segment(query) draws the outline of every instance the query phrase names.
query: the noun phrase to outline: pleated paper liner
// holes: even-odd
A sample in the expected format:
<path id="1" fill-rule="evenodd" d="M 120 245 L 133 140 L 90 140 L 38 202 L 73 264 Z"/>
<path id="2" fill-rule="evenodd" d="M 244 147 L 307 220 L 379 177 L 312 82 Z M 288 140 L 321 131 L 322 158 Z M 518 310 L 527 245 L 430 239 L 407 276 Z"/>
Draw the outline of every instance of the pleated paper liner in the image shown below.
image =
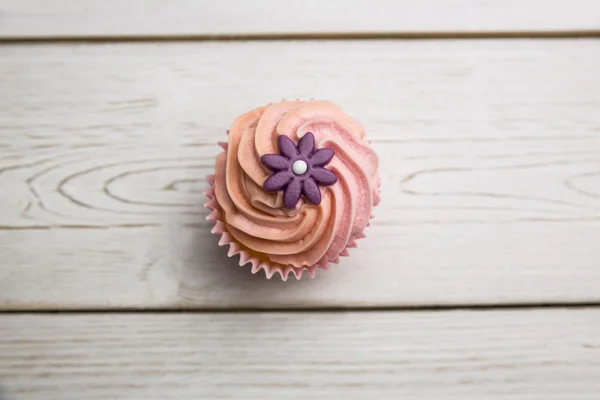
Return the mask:
<path id="1" fill-rule="evenodd" d="M 330 263 L 336 264 L 340 262 L 340 257 L 349 256 L 348 249 L 357 247 L 356 240 L 365 237 L 364 233 L 359 234 L 358 236 L 350 240 L 345 249 L 336 258 L 329 260 L 324 263 L 297 268 L 289 265 L 288 266 L 260 259 L 257 253 L 237 242 L 233 236 L 227 232 L 226 226 L 223 220 L 222 212 L 215 196 L 214 185 L 214 175 L 210 175 L 206 177 L 211 187 L 204 193 L 210 200 L 204 204 L 211 211 L 206 220 L 212 221 L 214 225 L 211 232 L 219 237 L 218 246 L 229 246 L 228 256 L 233 257 L 239 254 L 239 263 L 240 267 L 251 263 L 251 271 L 254 275 L 263 269 L 267 279 L 272 278 L 275 274 L 279 274 L 284 282 L 286 281 L 291 272 L 299 280 L 306 271 L 310 277 L 315 277 L 317 269 L 322 269 L 327 270 Z"/>

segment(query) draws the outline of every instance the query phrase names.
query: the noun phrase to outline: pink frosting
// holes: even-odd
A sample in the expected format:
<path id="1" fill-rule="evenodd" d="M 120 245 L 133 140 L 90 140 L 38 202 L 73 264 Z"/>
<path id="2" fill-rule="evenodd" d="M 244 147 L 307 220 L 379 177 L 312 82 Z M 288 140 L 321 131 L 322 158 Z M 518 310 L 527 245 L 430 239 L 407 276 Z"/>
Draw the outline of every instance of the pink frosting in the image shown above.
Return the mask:
<path id="1" fill-rule="evenodd" d="M 372 208 L 379 202 L 378 158 L 365 139 L 362 127 L 332 103 L 323 101 L 285 101 L 255 109 L 239 117 L 230 130 L 226 151 L 217 156 L 214 180 L 214 194 L 222 224 L 221 229 L 232 237 L 232 241 L 265 269 L 277 268 L 281 273 L 299 269 L 313 271 L 317 267 L 327 268 L 329 262 L 336 262 L 362 233 L 369 222 Z M 302 199 L 294 209 L 285 209 L 282 192 L 270 193 L 263 190 L 263 183 L 272 172 L 263 166 L 260 160 L 262 155 L 277 153 L 277 136 L 286 135 L 296 143 L 307 132 L 313 132 L 317 148 L 332 148 L 335 154 L 327 168 L 336 174 L 338 182 L 328 187 L 321 187 L 322 201 L 317 206 Z"/>

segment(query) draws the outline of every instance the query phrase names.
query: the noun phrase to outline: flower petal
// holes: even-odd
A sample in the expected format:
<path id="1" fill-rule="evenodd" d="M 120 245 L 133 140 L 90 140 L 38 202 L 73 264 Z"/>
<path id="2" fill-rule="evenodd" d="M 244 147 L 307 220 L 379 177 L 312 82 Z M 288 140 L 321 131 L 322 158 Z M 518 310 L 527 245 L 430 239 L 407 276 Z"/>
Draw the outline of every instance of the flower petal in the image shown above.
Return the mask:
<path id="1" fill-rule="evenodd" d="M 272 175 L 266 179 L 263 185 L 264 189 L 269 192 L 275 192 L 280 190 L 287 186 L 293 178 L 293 175 L 288 171 L 280 171 Z"/>
<path id="2" fill-rule="evenodd" d="M 321 193 L 314 179 L 309 177 L 303 181 L 302 191 L 304 195 L 311 203 L 316 204 L 320 204 L 321 200 Z"/>
<path id="3" fill-rule="evenodd" d="M 280 135 L 277 139 L 279 149 L 280 153 L 288 158 L 293 159 L 298 156 L 298 151 L 295 144 L 291 139 L 284 135 Z"/>
<path id="4" fill-rule="evenodd" d="M 286 169 L 290 167 L 290 161 L 286 157 L 276 154 L 266 154 L 261 157 L 261 162 L 268 168 L 274 171 L 278 171 Z"/>
<path id="5" fill-rule="evenodd" d="M 307 156 L 314 151 L 315 145 L 315 140 L 314 136 L 311 132 L 307 132 L 299 141 L 298 143 L 298 147 L 300 154 L 300 155 Z"/>
<path id="6" fill-rule="evenodd" d="M 319 167 L 324 166 L 330 162 L 334 155 L 334 151 L 329 148 L 317 149 L 309 159 L 314 167 Z"/>
<path id="7" fill-rule="evenodd" d="M 284 203 L 286 207 L 291 208 L 295 207 L 299 200 L 301 195 L 302 183 L 300 179 L 293 179 L 287 186 L 284 192 Z"/>
<path id="8" fill-rule="evenodd" d="M 337 182 L 337 178 L 335 174 L 329 170 L 321 167 L 311 168 L 310 176 L 318 183 L 322 185 L 327 186 L 332 185 Z"/>

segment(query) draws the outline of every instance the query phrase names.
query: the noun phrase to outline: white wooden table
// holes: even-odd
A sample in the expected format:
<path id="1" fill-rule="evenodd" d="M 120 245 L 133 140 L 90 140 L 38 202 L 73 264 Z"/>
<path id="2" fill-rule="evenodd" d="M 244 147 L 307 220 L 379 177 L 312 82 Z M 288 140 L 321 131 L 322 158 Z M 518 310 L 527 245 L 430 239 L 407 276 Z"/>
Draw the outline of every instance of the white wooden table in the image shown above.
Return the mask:
<path id="1" fill-rule="evenodd" d="M 306 1 L 0 0 L 0 399 L 366 399 L 600 399 L 600 180 L 600 3 L 595 0 L 432 0 Z M 202 197 L 218 146 L 234 117 L 254 106 L 283 98 L 320 98 L 334 101 L 363 123 L 381 159 L 384 197 L 366 237 L 346 260 L 312 280 L 268 281 L 231 261 L 210 233 Z"/>

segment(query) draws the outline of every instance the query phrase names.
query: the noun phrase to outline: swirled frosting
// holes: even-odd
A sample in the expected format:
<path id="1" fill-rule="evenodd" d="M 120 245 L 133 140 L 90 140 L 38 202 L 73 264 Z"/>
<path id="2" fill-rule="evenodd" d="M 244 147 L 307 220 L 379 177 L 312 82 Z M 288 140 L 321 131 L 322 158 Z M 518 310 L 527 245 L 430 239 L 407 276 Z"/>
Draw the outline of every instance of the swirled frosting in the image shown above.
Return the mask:
<path id="1" fill-rule="evenodd" d="M 372 207 L 379 202 L 378 158 L 365 139 L 362 127 L 332 103 L 323 101 L 285 101 L 257 108 L 237 118 L 230 130 L 226 151 L 217 156 L 214 180 L 214 194 L 219 210 L 223 228 L 243 250 L 263 264 L 263 268 L 295 269 L 327 268 L 328 262 L 336 262 L 362 233 L 369 222 Z M 327 166 L 339 179 L 333 186 L 320 187 L 322 198 L 320 204 L 312 204 L 303 198 L 292 208 L 285 208 L 282 192 L 270 193 L 263 189 L 263 184 L 272 172 L 261 163 L 261 156 L 277 152 L 277 137 L 284 134 L 296 143 L 308 132 L 314 133 L 316 149 L 331 148 L 335 155 Z"/>

